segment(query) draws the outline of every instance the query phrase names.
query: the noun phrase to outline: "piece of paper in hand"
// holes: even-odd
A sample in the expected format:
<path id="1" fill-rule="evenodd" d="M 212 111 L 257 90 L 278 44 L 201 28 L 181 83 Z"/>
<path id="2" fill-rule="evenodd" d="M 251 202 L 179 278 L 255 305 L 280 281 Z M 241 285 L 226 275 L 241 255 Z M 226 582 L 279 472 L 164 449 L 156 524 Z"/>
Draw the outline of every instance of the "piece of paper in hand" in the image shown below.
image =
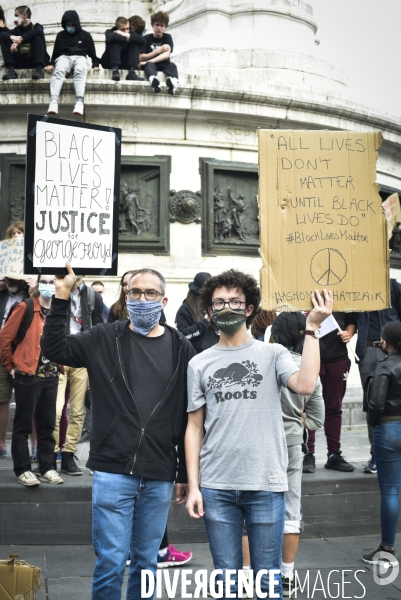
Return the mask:
<path id="1" fill-rule="evenodd" d="M 334 315 L 331 315 L 325 319 L 321 324 L 319 328 L 321 333 L 320 338 L 321 338 L 333 331 L 339 329 L 338 323 L 337 322 L 333 316 Z"/>

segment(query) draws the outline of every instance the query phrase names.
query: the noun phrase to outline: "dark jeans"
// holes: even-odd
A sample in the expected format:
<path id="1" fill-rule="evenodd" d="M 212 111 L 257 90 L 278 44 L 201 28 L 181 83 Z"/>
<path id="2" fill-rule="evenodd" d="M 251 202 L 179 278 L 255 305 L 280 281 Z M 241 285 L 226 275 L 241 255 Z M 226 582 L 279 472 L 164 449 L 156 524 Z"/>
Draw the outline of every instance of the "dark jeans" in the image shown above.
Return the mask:
<path id="1" fill-rule="evenodd" d="M 339 450 L 341 446 L 340 442 L 342 418 L 342 403 L 346 390 L 346 384 L 347 378 L 351 364 L 350 360 L 347 358 L 340 361 L 328 363 L 321 363 L 320 373 L 320 377 L 322 385 L 322 390 L 325 407 L 325 421 L 324 426 L 327 443 L 328 453 L 328 457 Z M 308 450 L 313 453 L 315 452 L 315 431 L 309 431 Z"/>
<path id="2" fill-rule="evenodd" d="M 368 377 L 373 376 L 374 371 L 377 364 L 379 360 L 383 360 L 385 356 L 381 348 L 375 347 L 366 347 L 363 362 L 358 364 L 361 379 L 362 387 L 364 390 Z M 374 432 L 372 426 L 367 422 L 368 436 L 370 444 L 370 451 L 372 456 L 374 457 Z M 367 406 L 363 406 L 363 410 L 367 413 Z"/>
<path id="3" fill-rule="evenodd" d="M 382 544 L 387 547 L 394 547 L 399 511 L 399 496 L 401 484 L 401 420 L 396 421 L 379 422 L 374 429 L 374 445 L 377 468 L 377 474 L 380 491 L 381 503 L 380 507 Z"/>
<path id="4" fill-rule="evenodd" d="M 140 50 L 139 44 L 131 43 L 127 45 L 116 42 L 108 42 L 106 45 L 106 50 L 102 57 L 101 62 L 102 68 L 109 69 L 114 66 L 124 69 L 128 69 L 131 67 L 138 69 Z"/>
<path id="5" fill-rule="evenodd" d="M 164 61 L 163 62 L 155 63 L 149 62 L 144 65 L 143 69 L 148 79 L 152 76 L 157 76 L 158 71 L 163 71 L 166 77 L 174 77 L 178 79 L 178 71 L 176 66 L 173 62 Z"/>
<path id="6" fill-rule="evenodd" d="M 14 382 L 16 407 L 12 435 L 11 451 L 14 465 L 14 472 L 18 476 L 27 471 L 31 471 L 31 464 L 28 443 L 28 438 L 32 431 L 32 421 L 34 413 L 36 414 L 37 434 L 37 442 L 40 471 L 42 475 L 48 471 L 54 469 L 54 453 L 55 443 L 53 432 L 56 416 L 56 403 L 58 383 L 58 377 L 42 378 L 35 376 L 27 376 L 16 374 Z"/>
<path id="7" fill-rule="evenodd" d="M 12 43 L 11 39 L 1 40 L 1 49 L 6 67 L 8 68 L 23 69 L 27 69 L 39 67 L 44 67 L 45 63 L 46 47 L 44 38 L 42 36 L 38 35 L 30 40 L 31 50 L 31 56 L 26 56 L 18 52 L 11 52 L 10 48 Z"/>

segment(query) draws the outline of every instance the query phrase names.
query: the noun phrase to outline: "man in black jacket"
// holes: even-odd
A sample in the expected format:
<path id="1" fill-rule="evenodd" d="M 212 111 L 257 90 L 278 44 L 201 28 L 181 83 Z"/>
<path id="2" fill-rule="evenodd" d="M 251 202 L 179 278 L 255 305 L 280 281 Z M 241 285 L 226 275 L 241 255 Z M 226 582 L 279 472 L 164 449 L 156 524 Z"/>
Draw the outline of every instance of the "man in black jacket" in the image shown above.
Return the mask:
<path id="1" fill-rule="evenodd" d="M 82 29 L 77 11 L 69 10 L 64 13 L 62 20 L 62 24 L 63 30 L 57 34 L 53 52 L 49 66 L 45 67 L 45 71 L 49 73 L 53 73 L 50 83 L 50 102 L 48 110 L 48 114 L 58 114 L 58 99 L 66 76 L 72 71 L 76 98 L 76 103 L 74 107 L 73 114 L 79 115 L 83 116 L 84 106 L 84 97 L 88 67 L 87 57 L 89 56 L 92 60 L 92 65 L 95 71 L 99 69 L 99 60 L 96 55 L 96 51 L 92 37 L 89 32 Z"/>
<path id="2" fill-rule="evenodd" d="M 0 458 L 7 456 L 6 443 L 6 435 L 10 417 L 10 410 L 9 406 L 12 393 L 13 386 L 8 373 L 4 366 L 0 363 Z M 0 292 L 0 328 L 1 330 L 13 306 L 23 300 L 29 298 L 29 292 L 25 280 L 18 280 L 7 277 L 5 279 L 6 289 Z"/>
<path id="3" fill-rule="evenodd" d="M 113 28 L 105 31 L 106 43 L 106 48 L 101 60 L 101 64 L 103 68 L 112 70 L 112 79 L 119 82 L 120 78 L 119 68 L 128 69 L 127 80 L 132 80 L 143 81 L 143 78 L 139 77 L 135 72 L 139 64 L 140 49 L 144 44 L 144 38 L 136 33 L 130 30 L 130 25 L 128 20 L 124 17 L 118 17 Z"/>
<path id="4" fill-rule="evenodd" d="M 177 480 L 177 503 L 183 503 L 187 488 L 183 439 L 186 423 L 187 397 L 187 365 L 195 353 L 190 343 L 175 329 L 159 323 L 162 308 L 167 304 L 164 277 L 153 269 L 139 269 L 129 280 L 127 308 L 130 320 L 97 326 L 84 333 L 73 336 L 66 335 L 65 328 L 68 313 L 70 290 L 74 283 L 74 273 L 67 262 L 68 275 L 56 281 L 56 294 L 46 321 L 42 343 L 43 352 L 48 358 L 75 368 L 86 367 L 91 381 L 92 401 L 92 426 L 88 467 L 94 471 L 93 492 L 93 539 L 97 560 L 93 581 L 92 600 L 120 597 L 126 559 L 130 548 L 132 557 L 128 585 L 128 599 L 141 598 L 141 569 L 149 569 L 155 572 L 158 549 L 164 533 L 174 480 Z"/>
<path id="5" fill-rule="evenodd" d="M 69 475 L 76 476 L 82 475 L 82 470 L 76 465 L 74 457 L 81 435 L 86 411 L 85 398 L 88 386 L 88 373 L 86 368 L 75 368 L 65 363 L 64 375 L 60 373 L 56 406 L 56 422 L 53 434 L 55 438 L 55 457 L 59 450 L 59 425 L 65 401 L 65 395 L 67 383 L 70 387 L 70 413 L 65 442 L 62 453 L 61 470 Z M 103 301 L 102 296 L 84 283 L 80 275 L 74 282 L 70 294 L 71 303 L 68 307 L 67 316 L 67 333 L 73 336 L 89 329 L 93 326 L 104 322 Z"/>
<path id="6" fill-rule="evenodd" d="M 43 26 L 38 23 L 34 25 L 31 20 L 31 9 L 27 6 L 20 6 L 15 9 L 15 21 L 16 27 L 12 30 L 8 30 L 0 33 L 0 38 L 1 48 L 5 65 L 7 68 L 7 73 L 3 76 L 2 80 L 18 79 L 16 69 L 35 69 L 31 78 L 35 80 L 44 78 L 43 68 L 49 59 L 49 55 L 47 54 Z"/>

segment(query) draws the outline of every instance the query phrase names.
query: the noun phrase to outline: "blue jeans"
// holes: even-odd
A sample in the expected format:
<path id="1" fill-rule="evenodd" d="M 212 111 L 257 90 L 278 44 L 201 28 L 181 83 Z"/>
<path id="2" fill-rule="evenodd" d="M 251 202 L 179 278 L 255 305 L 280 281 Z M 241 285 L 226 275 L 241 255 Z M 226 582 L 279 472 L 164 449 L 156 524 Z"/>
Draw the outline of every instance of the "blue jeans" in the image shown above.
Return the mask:
<path id="1" fill-rule="evenodd" d="M 281 568 L 282 545 L 284 528 L 285 508 L 285 492 L 253 491 L 219 490 L 201 487 L 205 514 L 204 519 L 215 569 L 220 569 L 224 572 L 228 569 L 240 570 L 243 566 L 242 547 L 242 537 L 243 521 L 245 520 L 249 541 L 251 564 L 255 578 L 258 571 L 264 569 L 268 570 Z M 263 575 L 261 581 L 261 590 L 269 595 L 269 575 Z M 278 582 L 273 591 L 282 599 L 281 575 L 276 574 L 274 579 Z M 237 583 L 231 587 L 231 592 L 237 594 Z M 221 574 L 216 580 L 225 578 Z"/>
<path id="2" fill-rule="evenodd" d="M 374 429 L 374 446 L 377 468 L 377 476 L 380 489 L 381 503 L 380 507 L 382 544 L 387 547 L 394 547 L 396 531 L 399 513 L 399 497 L 401 482 L 401 420 L 397 421 L 380 422 Z"/>
<path id="3" fill-rule="evenodd" d="M 127 592 L 127 600 L 136 600 L 141 598 L 141 569 L 151 569 L 155 574 L 157 567 L 157 554 L 165 530 L 172 493 L 173 482 L 162 481 L 121 474 L 117 474 L 95 471 L 93 479 L 93 543 L 97 559 L 93 577 L 92 600 L 120 600 L 126 561 L 129 551 L 131 555 Z"/>

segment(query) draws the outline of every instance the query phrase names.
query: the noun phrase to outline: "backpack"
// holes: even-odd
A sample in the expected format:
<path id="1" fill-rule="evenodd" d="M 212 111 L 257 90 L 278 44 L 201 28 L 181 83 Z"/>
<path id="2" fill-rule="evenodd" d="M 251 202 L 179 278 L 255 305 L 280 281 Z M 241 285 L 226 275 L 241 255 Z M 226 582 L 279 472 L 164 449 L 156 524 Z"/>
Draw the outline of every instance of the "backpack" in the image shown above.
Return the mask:
<path id="1" fill-rule="evenodd" d="M 26 299 L 21 302 L 25 302 L 27 306 L 25 314 L 23 319 L 18 330 L 16 337 L 12 343 L 12 353 L 14 354 L 18 346 L 24 338 L 32 322 L 34 314 L 34 303 L 33 299 Z M 11 308 L 7 317 L 6 322 L 8 321 L 10 317 L 14 310 L 20 303 L 15 303 Z"/>

